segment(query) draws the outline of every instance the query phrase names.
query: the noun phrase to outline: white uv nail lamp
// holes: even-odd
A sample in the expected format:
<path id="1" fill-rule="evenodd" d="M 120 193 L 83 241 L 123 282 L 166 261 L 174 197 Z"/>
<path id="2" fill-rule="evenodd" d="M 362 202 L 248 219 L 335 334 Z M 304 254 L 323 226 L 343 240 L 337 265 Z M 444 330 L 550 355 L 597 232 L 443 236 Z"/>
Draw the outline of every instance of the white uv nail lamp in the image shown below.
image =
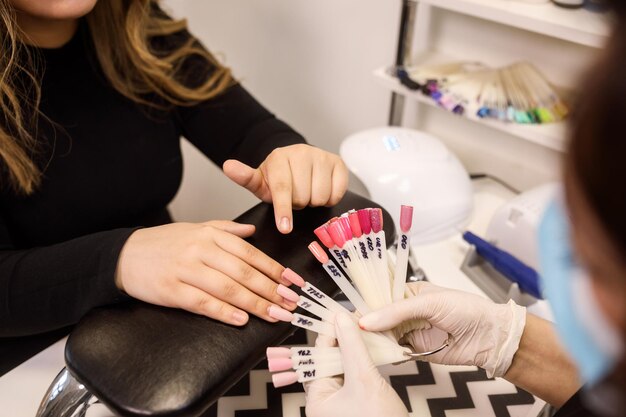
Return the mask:
<path id="1" fill-rule="evenodd" d="M 392 215 L 397 229 L 399 228 L 399 212 L 397 208 L 404 204 L 414 206 L 413 225 L 411 233 L 412 244 L 426 244 L 447 238 L 466 227 L 469 222 L 473 204 L 472 186 L 468 174 L 457 158 L 446 147 L 440 140 L 426 133 L 406 128 L 396 127 L 383 127 L 358 132 L 346 138 L 341 145 L 340 154 L 349 169 L 362 184 L 370 198 L 385 208 Z"/>

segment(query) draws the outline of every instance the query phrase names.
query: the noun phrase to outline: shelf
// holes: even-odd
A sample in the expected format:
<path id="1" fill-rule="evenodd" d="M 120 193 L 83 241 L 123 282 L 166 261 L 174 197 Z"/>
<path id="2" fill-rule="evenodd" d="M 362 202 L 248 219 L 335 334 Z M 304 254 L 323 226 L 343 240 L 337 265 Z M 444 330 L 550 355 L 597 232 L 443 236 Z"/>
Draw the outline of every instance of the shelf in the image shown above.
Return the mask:
<path id="1" fill-rule="evenodd" d="M 525 125 L 501 122 L 497 120 L 481 119 L 473 115 L 465 115 L 456 117 L 462 117 L 473 122 L 481 124 L 489 127 L 546 147 L 558 151 L 564 151 L 565 147 L 566 127 L 566 122 L 560 122 L 541 125 Z M 435 101 L 418 91 L 411 90 L 402 85 L 396 77 L 390 75 L 387 68 L 379 68 L 373 72 L 377 80 L 384 86 L 390 90 L 408 98 L 432 107 L 438 108 L 442 111 L 449 112 L 438 106 Z M 433 63 L 442 59 L 438 57 L 440 59 L 432 59 L 427 62 Z"/>
<path id="2" fill-rule="evenodd" d="M 418 0 L 419 2 L 439 8 L 507 25 L 587 46 L 598 48 L 603 47 L 610 31 L 610 15 L 594 12 L 584 9 L 566 9 L 555 5 L 551 2 L 539 4 L 528 3 L 517 0 Z"/>

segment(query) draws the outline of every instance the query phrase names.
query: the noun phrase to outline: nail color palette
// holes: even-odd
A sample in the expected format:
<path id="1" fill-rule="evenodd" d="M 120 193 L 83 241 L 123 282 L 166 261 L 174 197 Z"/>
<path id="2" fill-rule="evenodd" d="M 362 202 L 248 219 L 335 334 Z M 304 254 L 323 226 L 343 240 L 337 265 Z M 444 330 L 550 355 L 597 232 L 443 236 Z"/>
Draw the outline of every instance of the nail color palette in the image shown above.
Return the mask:
<path id="1" fill-rule="evenodd" d="M 351 312 L 291 270 L 284 276 L 298 287 L 300 294 L 285 294 L 309 315 L 290 312 L 275 306 L 268 312 L 273 318 L 331 337 L 335 337 L 335 314 L 339 312 L 346 313 L 357 323 L 358 317 L 405 297 L 405 285 L 413 211 L 412 206 L 401 206 L 401 230 L 398 237 L 397 263 L 392 262 L 387 255 L 386 237 L 384 232 L 382 209 L 370 208 L 349 211 L 336 218 L 331 219 L 313 231 L 321 243 L 314 241 L 308 246 L 309 250 L 354 306 L 356 312 Z M 273 381 L 276 387 L 342 374 L 340 347 L 311 347 L 287 349 L 270 347 L 267 351 L 269 370 L 274 372 Z M 370 332 L 362 330 L 363 339 L 375 364 L 380 365 L 406 361 L 409 350 L 398 345 L 396 338 L 391 332 Z"/>

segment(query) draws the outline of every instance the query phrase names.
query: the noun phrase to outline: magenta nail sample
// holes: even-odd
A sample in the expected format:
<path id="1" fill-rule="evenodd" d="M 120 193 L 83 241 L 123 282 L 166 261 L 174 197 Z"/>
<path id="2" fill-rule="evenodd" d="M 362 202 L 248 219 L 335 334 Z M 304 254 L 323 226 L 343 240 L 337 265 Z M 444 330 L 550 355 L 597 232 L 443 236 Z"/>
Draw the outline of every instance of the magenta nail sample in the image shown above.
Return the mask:
<path id="1" fill-rule="evenodd" d="M 371 209 L 361 209 L 357 211 L 360 226 L 363 234 L 369 234 L 371 231 L 370 210 Z"/>
<path id="2" fill-rule="evenodd" d="M 370 212 L 370 218 L 372 230 L 375 234 L 381 231 L 383 227 L 382 213 L 382 209 L 372 209 Z"/>

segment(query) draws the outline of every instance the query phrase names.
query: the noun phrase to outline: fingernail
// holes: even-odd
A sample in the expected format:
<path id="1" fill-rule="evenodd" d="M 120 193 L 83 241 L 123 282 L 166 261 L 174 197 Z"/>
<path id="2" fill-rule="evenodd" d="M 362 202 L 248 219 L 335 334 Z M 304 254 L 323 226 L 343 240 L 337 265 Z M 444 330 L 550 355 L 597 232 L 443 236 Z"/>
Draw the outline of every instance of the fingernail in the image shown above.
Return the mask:
<path id="1" fill-rule="evenodd" d="M 294 284 L 299 287 L 303 287 L 305 284 L 305 280 L 299 275 L 295 272 L 289 268 L 286 268 L 283 272 L 281 277 L 285 279 L 289 282 L 288 286 L 290 284 Z"/>
<path id="2" fill-rule="evenodd" d="M 369 314 L 364 316 L 359 319 L 359 327 L 360 327 L 365 330 L 369 327 L 371 326 L 371 324 L 376 322 L 378 317 L 374 314 Z"/>
<path id="3" fill-rule="evenodd" d="M 294 302 L 298 301 L 300 297 L 297 293 L 292 290 L 281 284 L 279 284 L 277 288 L 277 293 L 281 296 L 287 300 Z"/>
<path id="4" fill-rule="evenodd" d="M 246 313 L 239 311 L 235 311 L 232 315 L 234 322 L 238 324 L 245 324 L 248 320 L 248 316 Z"/>
<path id="5" fill-rule="evenodd" d="M 282 217 L 281 221 L 280 219 L 280 224 L 279 226 L 280 230 L 284 233 L 290 232 L 291 230 L 291 222 L 289 218 L 287 217 Z"/>
<path id="6" fill-rule="evenodd" d="M 290 322 L 293 320 L 293 314 L 286 310 L 280 307 L 275 305 L 271 305 L 268 309 L 268 313 L 271 317 L 281 321 Z"/>
<path id="7" fill-rule="evenodd" d="M 283 304 L 287 309 L 292 310 L 292 311 L 296 309 L 297 305 L 297 304 L 291 301 L 284 299 L 283 300 Z"/>
<path id="8" fill-rule="evenodd" d="M 287 279 L 281 276 L 280 279 L 279 278 L 281 284 L 286 286 L 288 287 L 292 285 L 293 283 Z"/>

